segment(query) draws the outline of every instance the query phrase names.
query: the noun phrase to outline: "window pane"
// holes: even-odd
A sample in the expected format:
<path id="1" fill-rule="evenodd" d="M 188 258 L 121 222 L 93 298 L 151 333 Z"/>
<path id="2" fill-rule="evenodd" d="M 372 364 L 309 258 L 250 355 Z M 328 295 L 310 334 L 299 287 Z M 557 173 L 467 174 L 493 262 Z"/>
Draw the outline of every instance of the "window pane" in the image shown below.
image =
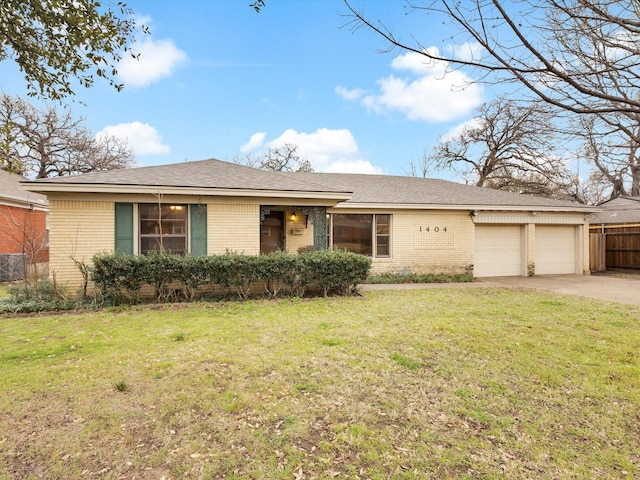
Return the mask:
<path id="1" fill-rule="evenodd" d="M 379 213 L 376 217 L 376 232 L 379 236 L 381 234 L 388 235 L 389 233 L 390 215 L 386 214 L 380 215 Z"/>
<path id="2" fill-rule="evenodd" d="M 390 253 L 389 236 L 377 236 L 376 253 L 376 257 L 389 257 Z"/>
<path id="3" fill-rule="evenodd" d="M 179 254 L 185 254 L 187 249 L 187 230 L 186 226 L 187 210 L 187 205 L 164 205 L 160 206 L 156 204 L 140 204 L 139 209 L 140 225 L 139 223 L 140 245 L 140 252 L 143 254 L 153 251 L 168 251 Z"/>
<path id="4" fill-rule="evenodd" d="M 380 214 L 376 216 L 376 257 L 390 257 L 390 221 L 391 215 L 387 214 Z"/>
<path id="5" fill-rule="evenodd" d="M 372 256 L 373 233 L 372 229 L 373 215 L 365 214 L 333 214 L 333 247 L 336 249 L 345 249 L 351 252 Z"/>

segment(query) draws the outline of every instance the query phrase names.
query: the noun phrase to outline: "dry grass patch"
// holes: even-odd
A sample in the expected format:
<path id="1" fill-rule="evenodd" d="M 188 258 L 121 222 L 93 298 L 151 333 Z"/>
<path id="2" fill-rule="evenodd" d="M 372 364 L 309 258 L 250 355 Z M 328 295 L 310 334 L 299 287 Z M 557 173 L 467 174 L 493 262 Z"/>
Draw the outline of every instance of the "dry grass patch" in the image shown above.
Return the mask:
<path id="1" fill-rule="evenodd" d="M 637 478 L 640 474 L 640 364 L 639 309 L 563 295 L 481 288 L 368 293 L 363 297 L 195 305 L 155 309 L 135 308 L 85 314 L 0 320 L 0 479 L 37 478 L 232 478 L 243 479 L 272 478 L 486 478 Z"/>

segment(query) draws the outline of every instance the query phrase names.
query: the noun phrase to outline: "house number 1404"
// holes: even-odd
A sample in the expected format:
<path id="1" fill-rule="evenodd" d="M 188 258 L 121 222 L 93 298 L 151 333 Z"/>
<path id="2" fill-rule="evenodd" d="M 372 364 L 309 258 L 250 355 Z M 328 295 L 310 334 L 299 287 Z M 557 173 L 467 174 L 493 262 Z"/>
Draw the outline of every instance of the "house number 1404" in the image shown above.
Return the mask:
<path id="1" fill-rule="evenodd" d="M 430 232 L 432 231 L 436 233 L 441 232 L 447 232 L 447 227 L 442 227 L 436 226 L 432 227 L 428 226 L 424 227 L 420 226 L 420 231 Z"/>

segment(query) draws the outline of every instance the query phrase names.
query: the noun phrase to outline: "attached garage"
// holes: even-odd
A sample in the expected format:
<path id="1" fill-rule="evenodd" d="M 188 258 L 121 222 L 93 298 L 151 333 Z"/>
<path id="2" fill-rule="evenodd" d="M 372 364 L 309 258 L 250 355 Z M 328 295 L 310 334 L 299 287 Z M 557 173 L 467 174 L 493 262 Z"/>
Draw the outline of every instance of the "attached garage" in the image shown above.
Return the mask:
<path id="1" fill-rule="evenodd" d="M 576 236 L 576 227 L 572 225 L 537 225 L 535 229 L 535 272 L 537 275 L 544 274 L 576 274 L 578 261 L 577 260 L 578 249 L 576 245 L 577 241 Z"/>
<path id="2" fill-rule="evenodd" d="M 474 273 L 477 277 L 512 276 L 519 276 L 524 274 L 525 269 L 523 251 L 523 225 L 476 225 L 475 232 Z"/>

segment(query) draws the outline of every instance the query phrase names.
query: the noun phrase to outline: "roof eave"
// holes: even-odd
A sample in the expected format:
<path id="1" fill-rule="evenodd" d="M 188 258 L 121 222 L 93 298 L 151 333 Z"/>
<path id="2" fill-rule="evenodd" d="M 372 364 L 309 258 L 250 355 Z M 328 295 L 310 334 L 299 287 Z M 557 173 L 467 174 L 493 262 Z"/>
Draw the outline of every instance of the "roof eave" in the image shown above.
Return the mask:
<path id="1" fill-rule="evenodd" d="M 602 210 L 588 206 L 551 206 L 529 205 L 496 205 L 462 204 L 457 205 L 451 204 L 416 204 L 378 203 L 353 202 L 349 201 L 336 205 L 335 209 L 374 209 L 378 210 L 383 209 L 430 210 L 452 210 L 507 211 L 525 211 L 548 212 L 568 212 L 595 213 Z"/>
<path id="2" fill-rule="evenodd" d="M 220 188 L 194 187 L 152 185 L 80 184 L 32 182 L 24 182 L 23 186 L 25 190 L 44 194 L 51 193 L 104 193 L 111 194 L 153 194 L 176 195 L 219 196 L 229 197 L 237 196 L 244 197 L 291 198 L 304 198 L 342 201 L 346 201 L 352 198 L 352 192 L 307 191 L 299 190 L 272 190 Z"/>
<path id="3" fill-rule="evenodd" d="M 2 194 L 4 195 L 0 195 L 0 203 L 9 204 L 16 206 L 25 206 L 27 207 L 31 205 L 40 207 L 41 208 L 48 208 L 47 201 L 42 199 L 31 199 L 27 197 L 21 196 L 21 197 L 10 195 Z"/>

